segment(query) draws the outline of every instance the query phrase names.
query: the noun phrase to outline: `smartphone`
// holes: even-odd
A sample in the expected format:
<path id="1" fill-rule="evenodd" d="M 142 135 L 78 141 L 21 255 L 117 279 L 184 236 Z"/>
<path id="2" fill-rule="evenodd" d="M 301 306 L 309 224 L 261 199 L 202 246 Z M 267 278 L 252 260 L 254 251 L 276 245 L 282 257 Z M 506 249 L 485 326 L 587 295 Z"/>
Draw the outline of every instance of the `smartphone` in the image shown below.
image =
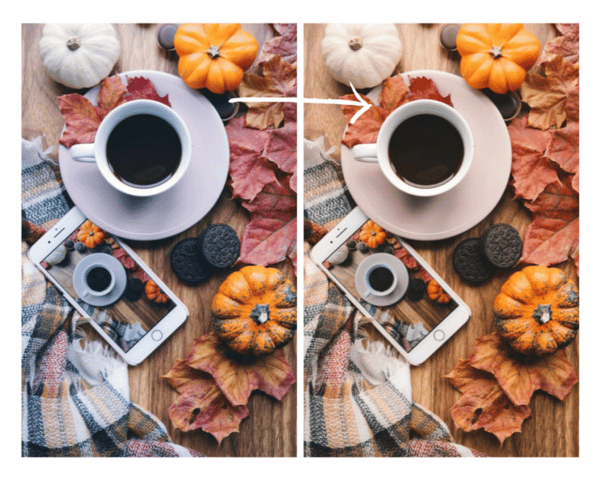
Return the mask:
<path id="1" fill-rule="evenodd" d="M 385 230 L 379 231 L 360 208 L 357 207 L 311 249 L 311 258 L 343 292 L 362 314 L 366 316 L 388 341 L 413 365 L 420 365 L 445 343 L 471 316 L 470 308 L 460 298 L 426 262 L 405 241 Z"/>
<path id="2" fill-rule="evenodd" d="M 59 290 L 79 313 L 86 317 L 94 328 L 117 352 L 129 365 L 137 365 L 147 357 L 175 331 L 187 318 L 189 313 L 186 307 L 134 252 L 118 238 L 99 228 L 87 219 L 80 210 L 74 207 L 37 241 L 28 252 L 29 258 Z"/>

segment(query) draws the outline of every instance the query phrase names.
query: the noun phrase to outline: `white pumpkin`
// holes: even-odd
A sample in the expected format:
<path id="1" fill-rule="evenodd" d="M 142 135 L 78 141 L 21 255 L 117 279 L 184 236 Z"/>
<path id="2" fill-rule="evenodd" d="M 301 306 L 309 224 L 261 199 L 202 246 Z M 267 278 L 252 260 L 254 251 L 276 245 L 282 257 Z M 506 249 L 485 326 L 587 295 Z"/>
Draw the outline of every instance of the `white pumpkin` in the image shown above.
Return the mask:
<path id="1" fill-rule="evenodd" d="M 63 261 L 67 254 L 67 250 L 65 246 L 61 244 L 45 259 L 46 263 L 51 264 L 49 265 L 54 265 L 58 264 Z"/>
<path id="2" fill-rule="evenodd" d="M 402 55 L 402 45 L 396 27 L 392 24 L 328 24 L 325 31 L 321 46 L 326 66 L 333 78 L 347 85 L 351 83 L 356 89 L 376 87 L 392 74 Z"/>
<path id="3" fill-rule="evenodd" d="M 78 89 L 91 87 L 99 83 L 109 74 L 119 58 L 121 49 L 114 26 L 105 23 L 87 24 L 74 24 L 46 24 L 42 32 L 42 37 L 39 43 L 39 48 L 45 69 L 52 79 L 68 87 Z"/>

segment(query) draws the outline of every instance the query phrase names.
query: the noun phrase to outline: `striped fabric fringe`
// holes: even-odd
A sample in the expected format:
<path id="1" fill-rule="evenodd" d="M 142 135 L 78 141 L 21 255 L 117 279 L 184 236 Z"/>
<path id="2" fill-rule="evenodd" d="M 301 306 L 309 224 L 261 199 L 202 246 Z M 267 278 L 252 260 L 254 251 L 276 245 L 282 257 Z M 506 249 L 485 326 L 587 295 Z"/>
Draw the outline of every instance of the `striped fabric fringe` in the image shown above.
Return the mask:
<path id="1" fill-rule="evenodd" d="M 446 425 L 434 414 L 411 400 L 410 366 L 404 359 L 396 357 L 390 346 L 376 341 L 365 344 L 361 334 L 361 325 L 366 321 L 341 292 L 310 259 L 310 245 L 304 244 L 305 267 L 304 288 L 304 355 L 305 361 L 304 422 L 304 456 L 353 457 L 475 457 L 484 455 L 454 442 Z M 305 216 L 310 220 L 330 229 L 352 210 L 354 203 L 345 186 L 339 164 L 329 158 L 329 152 L 324 152 L 322 138 L 313 142 L 305 140 L 305 168 L 304 172 Z"/>
<path id="2" fill-rule="evenodd" d="M 172 443 L 165 427 L 157 418 L 130 401 L 127 365 L 100 341 L 86 341 L 74 327 L 76 318 L 70 305 L 57 290 L 27 258 L 28 244 L 22 242 L 22 315 L 21 319 L 22 411 L 22 456 L 35 457 L 63 456 L 146 457 L 150 456 L 173 457 L 202 455 Z M 24 217 L 30 222 L 48 229 L 73 206 L 62 185 L 58 169 L 49 160 L 42 148 L 42 142 L 39 138 L 33 141 L 22 140 L 22 208 Z"/>

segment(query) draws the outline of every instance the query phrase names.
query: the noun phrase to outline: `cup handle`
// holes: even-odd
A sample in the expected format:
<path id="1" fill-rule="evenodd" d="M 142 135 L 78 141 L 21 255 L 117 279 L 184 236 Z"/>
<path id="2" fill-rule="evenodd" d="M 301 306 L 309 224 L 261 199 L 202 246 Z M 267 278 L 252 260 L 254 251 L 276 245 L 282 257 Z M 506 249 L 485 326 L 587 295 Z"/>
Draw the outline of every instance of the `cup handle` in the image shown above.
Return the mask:
<path id="1" fill-rule="evenodd" d="M 73 160 L 83 162 L 87 162 L 91 163 L 96 161 L 94 153 L 94 143 L 90 144 L 78 144 L 71 146 L 70 150 L 71 156 Z"/>
<path id="2" fill-rule="evenodd" d="M 370 144 L 363 144 L 355 145 L 352 149 L 352 153 L 355 159 L 359 161 L 366 162 L 377 162 L 377 156 L 376 143 Z"/>

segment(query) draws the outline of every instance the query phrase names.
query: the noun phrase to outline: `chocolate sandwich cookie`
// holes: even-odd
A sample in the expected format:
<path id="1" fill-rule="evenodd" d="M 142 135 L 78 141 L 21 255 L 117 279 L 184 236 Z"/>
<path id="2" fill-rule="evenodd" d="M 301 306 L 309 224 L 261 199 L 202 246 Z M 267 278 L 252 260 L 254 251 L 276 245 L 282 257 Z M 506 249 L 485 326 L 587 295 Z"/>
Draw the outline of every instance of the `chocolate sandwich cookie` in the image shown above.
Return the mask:
<path id="1" fill-rule="evenodd" d="M 409 286 L 407 290 L 407 298 L 413 301 L 418 301 L 422 299 L 426 288 L 425 282 L 420 278 L 412 278 L 409 283 Z"/>
<path id="2" fill-rule="evenodd" d="M 206 280 L 212 275 L 213 269 L 202 256 L 199 250 L 197 237 L 183 239 L 172 248 L 170 259 L 172 269 L 179 279 L 189 283 L 199 283 Z"/>
<path id="3" fill-rule="evenodd" d="M 144 283 L 138 278 L 130 278 L 127 282 L 126 288 L 124 294 L 125 299 L 129 301 L 134 302 L 140 299 L 142 295 L 144 288 Z"/>
<path id="4" fill-rule="evenodd" d="M 493 276 L 495 269 L 486 259 L 482 251 L 480 238 L 467 238 L 459 243 L 456 247 L 453 254 L 453 265 L 455 270 L 461 279 L 473 283 L 482 283 Z"/>
<path id="5" fill-rule="evenodd" d="M 229 226 L 225 224 L 214 224 L 207 227 L 200 236 L 198 240 L 198 245 L 199 251 L 208 264 L 217 269 L 225 269 L 234 265 L 238 258 L 240 253 L 240 241 L 235 231 Z"/>
<path id="6" fill-rule="evenodd" d="M 488 261 L 497 268 L 506 269 L 511 268 L 517 264 L 522 254 L 523 243 L 517 230 L 509 224 L 496 224 L 487 229 L 481 237 L 481 244 L 483 253 Z"/>

